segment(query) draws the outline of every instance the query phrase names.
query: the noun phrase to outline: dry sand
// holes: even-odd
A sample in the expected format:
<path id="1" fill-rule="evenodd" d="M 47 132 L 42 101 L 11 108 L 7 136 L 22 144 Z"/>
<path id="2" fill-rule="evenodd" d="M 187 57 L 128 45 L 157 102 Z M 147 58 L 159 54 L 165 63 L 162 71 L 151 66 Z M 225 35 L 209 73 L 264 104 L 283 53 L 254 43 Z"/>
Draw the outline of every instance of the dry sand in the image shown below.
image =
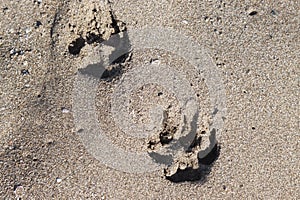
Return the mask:
<path id="1" fill-rule="evenodd" d="M 300 1 L 292 1 L 184 1 L 170 0 L 144 1 L 112 0 L 108 3 L 104 1 L 60 1 L 40 0 L 20 1 L 1 0 L 0 5 L 0 136 L 0 199 L 12 199 L 16 198 L 29 199 L 300 199 L 299 104 L 299 38 L 299 19 Z M 227 113 L 222 133 L 218 138 L 221 151 L 205 181 L 174 183 L 166 179 L 161 171 L 138 174 L 127 173 L 105 166 L 88 152 L 77 131 L 73 115 L 72 93 L 76 74 L 82 61 L 97 42 L 125 29 L 140 28 L 147 27 L 169 27 L 191 37 L 207 49 L 216 68 L 221 72 L 226 91 Z M 121 148 L 143 148 L 143 143 L 125 139 L 112 127 L 108 127 L 112 133 L 111 137 Z M 112 81 L 104 92 L 99 89 L 99 118 L 103 120 L 104 128 L 111 120 L 106 113 L 110 110 L 100 105 L 110 106 L 108 101 L 100 96 L 110 92 Z M 133 52 L 132 65 L 145 62 L 148 58 L 149 54 L 159 56 L 161 52 Z M 199 80 L 194 89 L 200 93 L 200 101 L 204 103 L 208 99 L 206 85 Z M 161 57 L 167 64 L 169 59 L 175 59 L 171 63 L 180 70 L 185 70 L 181 60 L 173 53 Z M 194 81 L 192 71 L 187 71 L 192 82 Z M 85 46 L 79 51 L 78 47 L 86 42 Z"/>

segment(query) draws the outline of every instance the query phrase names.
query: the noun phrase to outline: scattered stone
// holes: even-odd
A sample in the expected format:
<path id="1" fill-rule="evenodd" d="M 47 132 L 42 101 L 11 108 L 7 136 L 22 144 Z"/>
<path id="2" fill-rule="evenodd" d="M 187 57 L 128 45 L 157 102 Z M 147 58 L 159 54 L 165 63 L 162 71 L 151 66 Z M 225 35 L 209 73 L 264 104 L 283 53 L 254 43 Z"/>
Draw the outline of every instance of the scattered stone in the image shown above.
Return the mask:
<path id="1" fill-rule="evenodd" d="M 24 53 L 24 51 L 22 50 L 17 50 L 14 48 L 10 50 L 10 56 L 17 55 L 23 55 Z"/>
<path id="2" fill-rule="evenodd" d="M 34 4 L 35 3 L 39 5 L 42 3 L 42 0 L 34 0 Z"/>
<path id="3" fill-rule="evenodd" d="M 62 113 L 69 113 L 70 112 L 67 108 L 63 107 L 64 108 L 61 108 Z"/>
<path id="4" fill-rule="evenodd" d="M 187 25 L 188 24 L 190 23 L 186 20 L 183 20 L 182 23 Z"/>
<path id="5" fill-rule="evenodd" d="M 249 15 L 252 16 L 256 15 L 258 12 L 254 10 L 253 10 L 249 12 Z"/>
<path id="6" fill-rule="evenodd" d="M 15 49 L 11 49 L 10 51 L 10 55 L 14 55 L 16 51 Z"/>
<path id="7" fill-rule="evenodd" d="M 42 24 L 40 21 L 36 21 L 35 28 L 39 28 Z"/>
<path id="8" fill-rule="evenodd" d="M 49 146 L 50 145 L 54 143 L 54 140 L 52 139 L 47 139 L 46 142 Z"/>
<path id="9" fill-rule="evenodd" d="M 29 71 L 26 69 L 22 69 L 21 72 L 22 75 L 29 75 Z"/>
<path id="10" fill-rule="evenodd" d="M 26 28 L 25 31 L 26 34 L 30 33 L 32 31 L 31 28 Z"/>
<path id="11" fill-rule="evenodd" d="M 59 183 L 63 182 L 62 181 L 62 179 L 60 178 L 56 178 L 56 182 Z"/>
<path id="12" fill-rule="evenodd" d="M 24 194 L 24 187 L 21 185 L 15 185 L 14 188 L 14 192 L 17 198 L 20 199 Z"/>
<path id="13" fill-rule="evenodd" d="M 277 12 L 275 10 L 271 10 L 271 14 L 273 15 L 277 15 Z"/>
<path id="14" fill-rule="evenodd" d="M 162 62 L 158 59 L 151 59 L 150 62 L 151 64 L 155 64 L 158 65 Z"/>

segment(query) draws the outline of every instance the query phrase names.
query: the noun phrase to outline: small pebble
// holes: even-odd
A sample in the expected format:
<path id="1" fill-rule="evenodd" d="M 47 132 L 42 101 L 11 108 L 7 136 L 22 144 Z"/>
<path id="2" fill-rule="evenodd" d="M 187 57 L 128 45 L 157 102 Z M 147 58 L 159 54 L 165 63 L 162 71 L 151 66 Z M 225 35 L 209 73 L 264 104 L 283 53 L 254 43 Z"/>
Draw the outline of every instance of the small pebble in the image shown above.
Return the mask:
<path id="1" fill-rule="evenodd" d="M 22 69 L 21 72 L 22 75 L 29 75 L 29 71 L 26 69 Z"/>
<path id="2" fill-rule="evenodd" d="M 159 65 L 160 64 L 160 60 L 158 59 L 152 59 L 151 58 L 150 63 L 153 64 Z"/>
<path id="3" fill-rule="evenodd" d="M 56 178 L 56 182 L 58 183 L 62 182 L 62 179 L 60 178 Z"/>
<path id="4" fill-rule="evenodd" d="M 10 51 L 10 55 L 11 55 L 15 54 L 16 50 L 15 49 L 11 49 Z"/>
<path id="5" fill-rule="evenodd" d="M 25 51 L 21 50 L 16 53 L 19 55 L 23 55 L 25 53 L 23 52 Z"/>
<path id="6" fill-rule="evenodd" d="M 36 21 L 35 29 L 36 28 L 37 28 L 43 24 L 39 21 Z"/>
<path id="7" fill-rule="evenodd" d="M 183 20 L 182 22 L 183 24 L 187 24 L 190 23 L 186 20 Z"/>
<path id="8" fill-rule="evenodd" d="M 62 113 L 69 113 L 70 111 L 66 108 L 62 107 L 64 108 L 61 109 Z"/>
<path id="9" fill-rule="evenodd" d="M 179 169 L 183 170 L 187 168 L 187 167 L 186 163 L 180 163 L 179 165 Z"/>
<path id="10" fill-rule="evenodd" d="M 273 15 L 277 15 L 277 12 L 275 10 L 271 10 L 271 14 Z"/>
<path id="11" fill-rule="evenodd" d="M 25 31 L 26 35 L 27 34 L 31 32 L 31 28 L 26 28 Z"/>
<path id="12" fill-rule="evenodd" d="M 24 195 L 24 187 L 20 185 L 14 187 L 14 192 L 17 197 L 20 197 Z"/>
<path id="13" fill-rule="evenodd" d="M 258 14 L 258 12 L 254 10 L 251 10 L 249 13 L 250 16 L 254 16 L 254 15 Z"/>

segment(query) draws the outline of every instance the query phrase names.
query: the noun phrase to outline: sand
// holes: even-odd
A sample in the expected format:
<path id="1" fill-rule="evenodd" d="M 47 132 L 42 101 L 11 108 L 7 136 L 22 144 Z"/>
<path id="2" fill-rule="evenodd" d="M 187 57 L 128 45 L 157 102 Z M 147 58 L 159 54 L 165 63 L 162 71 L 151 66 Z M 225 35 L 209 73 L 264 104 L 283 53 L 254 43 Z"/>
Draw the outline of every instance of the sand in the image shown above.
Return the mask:
<path id="1" fill-rule="evenodd" d="M 179 1 L 175 0 L 139 1 L 120 0 L 102 1 L 54 1 L 46 0 L 16 1 L 2 0 L 0 4 L 0 159 L 0 198 L 5 199 L 225 199 L 300 199 L 299 106 L 299 18 L 300 2 L 250 1 L 245 2 L 225 1 Z M 200 144 L 192 150 L 197 153 L 211 147 L 212 126 L 216 126 L 216 137 L 220 151 L 209 168 L 199 168 L 207 173 L 200 180 L 175 183 L 166 178 L 164 167 L 153 165 L 145 156 L 154 149 L 164 146 L 158 137 L 168 115 L 169 130 L 182 130 L 184 118 L 178 116 L 186 111 L 187 121 L 195 106 L 180 104 L 191 91 L 195 91 L 192 99 L 199 103 L 198 134 L 202 132 Z M 122 92 L 117 93 L 120 82 L 132 73 L 132 80 L 140 75 L 145 84 L 152 77 L 159 77 L 151 81 L 166 84 L 173 82 L 161 76 L 169 74 L 178 79 L 177 85 L 182 86 L 168 90 L 149 84 L 143 88 L 139 87 L 131 97 L 133 106 L 127 109 L 121 101 Z M 105 71 L 99 71 L 99 63 L 106 52 L 112 57 L 121 53 L 109 49 L 101 52 L 96 48 L 108 41 L 122 41 L 119 49 L 131 43 L 138 47 Z M 140 128 L 154 132 L 155 147 L 149 148 L 149 140 L 127 135 Z M 91 72 L 88 64 L 95 64 L 96 73 L 105 73 L 102 77 L 87 78 Z M 184 169 L 188 166 L 196 167 L 191 155 L 192 161 L 183 159 L 177 167 Z M 137 110 L 133 124 L 127 127 L 129 116 Z M 145 152 L 140 155 L 124 156 L 124 151 Z M 120 148 L 121 156 L 108 153 L 116 146 Z M 105 136 L 88 134 L 100 128 Z M 163 114 L 170 104 L 174 105 L 167 115 Z M 162 72 L 155 71 L 153 64 L 161 66 Z M 157 125 L 149 127 L 139 126 L 150 122 Z M 130 85 L 140 86 L 141 82 L 132 83 L 128 78 Z M 176 133 L 163 136 L 177 138 Z M 110 95 L 119 94 L 111 101 Z M 124 94 L 129 90 L 124 85 Z M 185 85 L 186 78 L 191 86 Z M 132 113 L 126 115 L 126 109 Z M 122 119 L 115 123 L 115 118 Z M 144 67 L 144 71 L 136 72 Z M 192 130 L 192 126 L 184 130 Z M 125 48 L 122 52 L 130 50 Z"/>

